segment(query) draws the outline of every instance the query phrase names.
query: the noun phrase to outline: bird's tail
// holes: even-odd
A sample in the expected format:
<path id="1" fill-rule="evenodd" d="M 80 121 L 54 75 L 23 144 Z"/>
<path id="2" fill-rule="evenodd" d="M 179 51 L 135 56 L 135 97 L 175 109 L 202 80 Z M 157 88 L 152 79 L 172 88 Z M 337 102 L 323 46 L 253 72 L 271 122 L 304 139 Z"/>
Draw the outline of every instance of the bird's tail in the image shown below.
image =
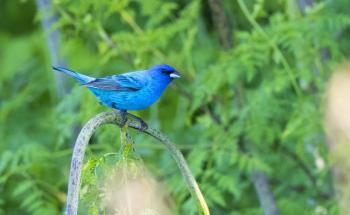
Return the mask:
<path id="1" fill-rule="evenodd" d="M 81 84 L 85 84 L 91 81 L 95 80 L 96 79 L 91 77 L 72 71 L 62 67 L 58 67 L 52 66 L 52 67 L 55 71 L 62 72 L 68 75 L 73 77 L 78 80 Z"/>

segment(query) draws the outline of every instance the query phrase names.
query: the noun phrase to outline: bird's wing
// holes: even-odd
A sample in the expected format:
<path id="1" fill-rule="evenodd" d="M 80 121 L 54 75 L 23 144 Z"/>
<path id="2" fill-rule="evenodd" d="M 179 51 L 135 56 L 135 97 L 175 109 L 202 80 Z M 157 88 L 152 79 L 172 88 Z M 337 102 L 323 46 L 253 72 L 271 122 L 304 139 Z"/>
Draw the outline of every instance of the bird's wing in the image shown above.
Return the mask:
<path id="1" fill-rule="evenodd" d="M 141 89 L 145 86 L 146 82 L 142 75 L 138 75 L 137 73 L 126 73 L 128 74 L 119 75 L 109 76 L 102 78 L 98 78 L 92 81 L 85 84 L 83 85 L 85 86 L 98 89 L 116 91 L 137 91 Z"/>

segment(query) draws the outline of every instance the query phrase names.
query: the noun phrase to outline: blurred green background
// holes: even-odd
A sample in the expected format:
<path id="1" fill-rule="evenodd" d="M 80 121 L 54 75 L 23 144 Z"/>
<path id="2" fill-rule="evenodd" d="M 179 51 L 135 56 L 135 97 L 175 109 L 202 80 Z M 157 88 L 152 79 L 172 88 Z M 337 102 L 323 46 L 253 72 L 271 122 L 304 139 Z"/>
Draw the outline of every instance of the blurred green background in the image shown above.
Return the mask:
<path id="1" fill-rule="evenodd" d="M 349 56 L 350 4 L 348 0 L 274 0 L 270 1 L 258 0 L 168 0 L 164 1 L 156 0 L 51 0 L 53 10 L 47 8 L 39 12 L 35 1 L 25 0 L 0 0 L 0 214 L 61 214 L 64 208 L 68 175 L 73 143 L 82 125 L 90 118 L 100 112 L 110 110 L 101 106 L 89 92 L 68 77 L 55 75 L 50 66 L 56 63 L 92 76 L 110 75 L 149 67 L 155 64 L 165 63 L 174 65 L 184 76 L 168 89 L 159 101 L 149 109 L 135 113 L 168 135 L 184 153 L 214 215 L 247 214 L 264 214 L 257 194 L 256 175 L 271 188 L 269 195 L 273 195 L 280 214 L 339 214 L 332 181 L 323 124 L 323 106 L 326 84 L 333 68 Z M 136 143 L 135 153 L 140 156 L 149 170 L 165 183 L 172 197 L 178 214 L 196 214 L 196 207 L 190 196 L 175 164 L 168 153 L 157 141 L 136 132 L 132 132 Z M 104 126 L 94 137 L 87 153 L 89 159 L 95 159 L 107 153 L 119 151 L 119 130 L 112 126 Z M 44 33 L 41 22 L 45 15 L 56 17 L 48 31 Z M 48 49 L 47 39 L 55 35 L 60 37 L 60 42 Z M 86 213 L 96 214 L 86 206 Z M 51 58 L 57 54 L 56 62 Z"/>

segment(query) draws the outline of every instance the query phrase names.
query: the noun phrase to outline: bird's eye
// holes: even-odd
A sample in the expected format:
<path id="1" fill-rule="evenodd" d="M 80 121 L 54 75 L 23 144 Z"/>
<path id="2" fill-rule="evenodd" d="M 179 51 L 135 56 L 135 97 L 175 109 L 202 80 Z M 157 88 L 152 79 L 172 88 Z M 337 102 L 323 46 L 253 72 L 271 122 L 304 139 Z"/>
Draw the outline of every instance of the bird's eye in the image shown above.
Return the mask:
<path id="1" fill-rule="evenodd" d="M 168 75 L 172 73 L 172 71 L 171 70 L 163 69 L 160 71 L 165 74 L 169 74 Z"/>

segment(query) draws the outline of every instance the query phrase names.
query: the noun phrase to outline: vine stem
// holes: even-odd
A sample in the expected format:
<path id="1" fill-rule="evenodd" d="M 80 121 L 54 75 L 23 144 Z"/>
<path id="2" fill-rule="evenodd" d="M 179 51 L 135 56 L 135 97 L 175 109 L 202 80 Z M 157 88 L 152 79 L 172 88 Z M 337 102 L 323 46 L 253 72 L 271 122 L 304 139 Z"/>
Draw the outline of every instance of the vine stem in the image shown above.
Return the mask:
<path id="1" fill-rule="evenodd" d="M 238 3 L 240 8 L 245 16 L 249 22 L 257 32 L 261 35 L 267 40 L 269 44 L 280 57 L 281 58 L 281 62 L 287 73 L 287 74 L 296 93 L 298 97 L 302 96 L 302 94 L 297 82 L 295 75 L 291 69 L 291 68 L 286 59 L 281 51 L 278 46 L 271 38 L 256 21 L 254 17 L 251 15 L 246 6 L 246 5 L 243 0 L 238 0 Z"/>
<path id="2" fill-rule="evenodd" d="M 105 124 L 114 124 L 122 127 L 123 120 L 121 115 L 116 112 L 103 112 L 90 119 L 84 126 L 80 132 L 76 141 L 73 152 L 70 171 L 68 189 L 66 211 L 66 215 L 76 215 L 78 210 L 81 172 L 82 170 L 84 157 L 87 146 L 91 137 L 99 127 Z M 167 149 L 175 161 L 182 174 L 185 181 L 192 196 L 196 201 L 200 213 L 204 215 L 210 215 L 209 209 L 202 193 L 183 155 L 167 137 L 159 131 L 148 126 L 149 127 L 143 131 L 141 122 L 130 117 L 127 121 L 127 126 L 136 129 L 153 137 L 161 142 Z"/>

